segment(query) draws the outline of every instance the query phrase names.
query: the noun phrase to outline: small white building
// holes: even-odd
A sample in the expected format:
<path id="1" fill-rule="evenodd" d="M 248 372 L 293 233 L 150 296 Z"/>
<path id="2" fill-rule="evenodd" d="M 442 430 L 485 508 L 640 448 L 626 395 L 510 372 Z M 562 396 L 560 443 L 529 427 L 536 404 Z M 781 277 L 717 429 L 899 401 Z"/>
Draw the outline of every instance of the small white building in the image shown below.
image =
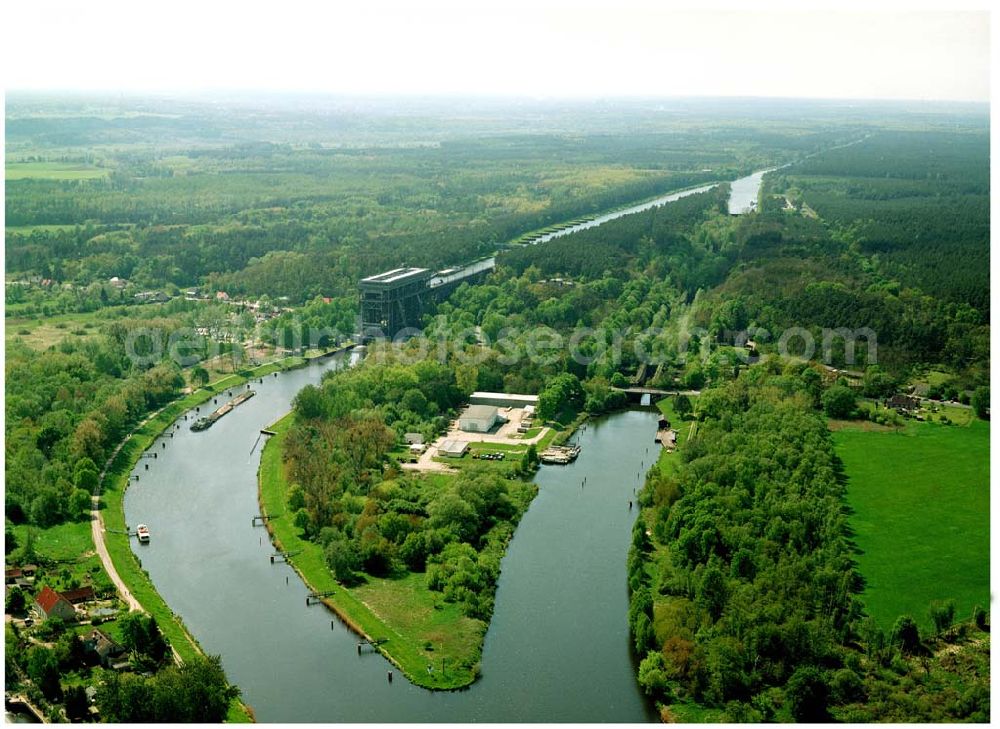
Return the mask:
<path id="1" fill-rule="evenodd" d="M 499 417 L 497 407 L 488 405 L 470 405 L 459 418 L 459 427 L 462 431 L 485 433 L 490 431 L 496 423 Z"/>
<path id="2" fill-rule="evenodd" d="M 463 456 L 469 447 L 469 443 L 465 441 L 449 439 L 442 442 L 438 448 L 439 455 L 446 457 L 459 458 Z"/>
<path id="3" fill-rule="evenodd" d="M 409 445 L 409 451 L 411 455 L 419 455 L 423 454 L 427 447 L 424 443 L 413 443 Z"/>
<path id="4" fill-rule="evenodd" d="M 420 433 L 413 432 L 409 432 L 404 434 L 404 438 L 405 442 L 411 445 L 416 444 L 423 444 L 425 441 L 424 436 Z"/>

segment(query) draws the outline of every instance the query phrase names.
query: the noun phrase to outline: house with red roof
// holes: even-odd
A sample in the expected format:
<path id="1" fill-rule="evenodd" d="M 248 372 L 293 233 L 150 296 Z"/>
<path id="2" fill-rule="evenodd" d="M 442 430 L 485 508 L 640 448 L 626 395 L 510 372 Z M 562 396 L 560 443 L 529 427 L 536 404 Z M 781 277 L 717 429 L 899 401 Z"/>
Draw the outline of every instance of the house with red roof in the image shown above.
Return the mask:
<path id="1" fill-rule="evenodd" d="M 58 617 L 69 622 L 76 619 L 76 611 L 72 604 L 63 596 L 46 585 L 35 598 L 34 607 L 45 620 L 51 617 Z"/>

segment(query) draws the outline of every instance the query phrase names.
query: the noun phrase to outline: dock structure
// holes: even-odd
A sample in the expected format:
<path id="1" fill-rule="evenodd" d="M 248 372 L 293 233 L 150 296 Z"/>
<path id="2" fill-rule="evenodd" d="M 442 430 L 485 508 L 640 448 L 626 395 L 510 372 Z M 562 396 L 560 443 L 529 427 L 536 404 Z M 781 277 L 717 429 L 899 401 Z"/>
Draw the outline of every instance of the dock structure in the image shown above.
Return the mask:
<path id="1" fill-rule="evenodd" d="M 297 551 L 280 551 L 276 552 L 270 556 L 270 563 L 273 564 L 277 562 L 288 562 L 291 558 L 300 553 L 301 549 Z"/>
<path id="2" fill-rule="evenodd" d="M 366 637 L 363 637 L 357 645 L 357 651 L 360 656 L 363 646 L 368 645 L 373 651 L 377 652 L 378 647 L 387 642 L 390 639 L 384 637 L 375 639 Z"/>
<path id="3" fill-rule="evenodd" d="M 668 451 L 672 451 L 676 449 L 677 443 L 678 432 L 670 427 L 658 430 L 654 439 L 654 441 L 659 443 Z"/>
<path id="4" fill-rule="evenodd" d="M 542 463 L 565 465 L 575 460 L 578 456 L 581 450 L 580 446 L 575 445 L 569 446 L 551 446 L 539 454 L 539 458 Z"/>
<path id="5" fill-rule="evenodd" d="M 252 517 L 252 526 L 264 525 L 271 520 L 276 518 L 280 515 L 259 514 Z"/>
<path id="6" fill-rule="evenodd" d="M 322 599 L 334 595 L 333 589 L 328 591 L 318 592 L 314 591 L 309 593 L 306 597 L 306 606 L 309 606 L 320 603 Z"/>

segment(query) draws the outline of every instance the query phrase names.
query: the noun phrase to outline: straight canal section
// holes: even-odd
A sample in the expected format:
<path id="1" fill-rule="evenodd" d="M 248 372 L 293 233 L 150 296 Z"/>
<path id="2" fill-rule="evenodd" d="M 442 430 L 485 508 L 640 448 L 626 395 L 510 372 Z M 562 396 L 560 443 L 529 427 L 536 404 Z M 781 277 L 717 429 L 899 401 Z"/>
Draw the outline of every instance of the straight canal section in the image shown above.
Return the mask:
<path id="1" fill-rule="evenodd" d="M 329 371 L 348 365 L 354 355 L 342 354 L 308 366 L 250 383 L 257 395 L 201 433 L 187 428 L 197 412 L 180 419 L 172 437 L 154 445 L 160 455 L 153 463 L 143 460 L 124 499 L 128 524 L 147 523 L 152 535 L 149 544 L 132 546 L 162 596 L 208 653 L 220 654 L 227 674 L 263 722 L 645 722 L 657 718 L 637 686 L 627 624 L 626 558 L 636 511 L 628 505 L 659 448 L 653 441 L 658 416 L 652 411 L 629 411 L 588 422 L 575 437 L 583 451 L 572 465 L 543 467 L 535 477 L 540 491 L 522 520 L 503 560 L 493 619 L 484 642 L 481 679 L 465 690 L 438 693 L 415 687 L 397 673 L 395 682 L 386 681 L 391 665 L 375 651 L 357 651 L 358 638 L 321 606 L 306 607 L 309 591 L 289 565 L 268 559 L 273 552 L 264 528 L 250 526 L 256 513 L 260 431 L 290 410 L 294 394 Z"/>

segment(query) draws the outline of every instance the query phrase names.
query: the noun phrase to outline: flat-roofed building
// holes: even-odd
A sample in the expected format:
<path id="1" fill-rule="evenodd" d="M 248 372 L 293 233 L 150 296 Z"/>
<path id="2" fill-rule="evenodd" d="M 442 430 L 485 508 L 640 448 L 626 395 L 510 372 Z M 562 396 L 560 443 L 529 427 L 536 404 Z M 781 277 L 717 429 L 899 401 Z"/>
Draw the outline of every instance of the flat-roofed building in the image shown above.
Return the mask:
<path id="1" fill-rule="evenodd" d="M 423 300 L 427 295 L 427 286 L 433 272 L 423 268 L 402 267 L 362 279 L 359 283 L 360 306 L 362 334 L 364 338 L 381 337 L 393 337 L 403 329 L 419 327 L 423 308 Z"/>
<path id="2" fill-rule="evenodd" d="M 444 457 L 453 457 L 455 458 L 462 457 L 469 448 L 469 443 L 465 441 L 449 439 L 442 442 L 437 449 L 439 454 Z"/>
<path id="3" fill-rule="evenodd" d="M 464 431 L 471 432 L 487 433 L 491 430 L 498 420 L 498 412 L 496 407 L 485 405 L 469 405 L 459 418 L 459 428 Z"/>
<path id="4" fill-rule="evenodd" d="M 469 401 L 471 405 L 486 405 L 496 407 L 503 407 L 524 408 L 529 405 L 537 408 L 538 402 L 538 396 L 517 394 L 476 391 L 472 394 Z"/>

